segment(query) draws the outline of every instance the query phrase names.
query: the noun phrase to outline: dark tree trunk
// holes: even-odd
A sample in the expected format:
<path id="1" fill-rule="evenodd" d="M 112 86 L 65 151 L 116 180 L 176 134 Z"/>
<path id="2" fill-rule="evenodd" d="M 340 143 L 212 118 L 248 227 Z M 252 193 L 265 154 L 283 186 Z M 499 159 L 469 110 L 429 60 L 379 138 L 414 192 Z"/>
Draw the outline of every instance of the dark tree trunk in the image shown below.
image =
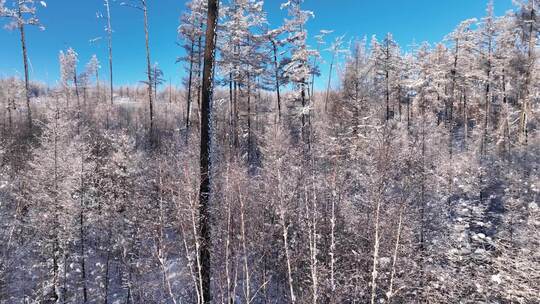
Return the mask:
<path id="1" fill-rule="evenodd" d="M 408 95 L 406 99 L 407 101 L 407 128 L 409 129 L 411 124 L 410 123 L 411 117 L 410 113 L 411 115 L 410 108 L 410 98 Z"/>
<path id="2" fill-rule="evenodd" d="M 485 110 L 484 108 L 485 116 L 483 130 L 483 134 L 481 148 L 481 155 L 485 155 L 487 142 L 488 129 L 489 125 L 490 107 L 490 102 L 491 102 L 489 97 L 490 93 L 490 78 L 491 70 L 487 70 L 487 79 L 488 79 L 487 83 L 485 87 Z"/>
<path id="3" fill-rule="evenodd" d="M 77 76 L 77 72 L 78 71 L 74 70 L 74 76 L 73 80 L 75 89 L 75 92 L 77 100 L 77 119 L 80 120 L 80 119 L 81 113 L 80 97 L 78 83 Z M 80 121 L 79 120 L 79 125 L 80 123 Z"/>
<path id="4" fill-rule="evenodd" d="M 12 109 L 14 109 L 14 104 L 15 104 L 14 100 L 10 99 L 8 99 L 8 104 L 7 108 L 8 116 L 8 125 L 10 133 L 12 134 L 13 130 L 13 124 L 12 113 Z"/>
<path id="5" fill-rule="evenodd" d="M 455 91 L 457 79 L 457 71 L 459 48 L 459 41 L 457 38 L 455 42 L 455 46 L 454 59 L 453 68 L 451 72 L 452 77 L 451 96 L 449 113 L 449 117 L 450 127 L 452 127 L 454 106 L 455 100 Z"/>
<path id="6" fill-rule="evenodd" d="M 202 83 L 201 118 L 200 165 L 199 217 L 199 236 L 201 241 L 200 252 L 199 252 L 201 264 L 201 287 L 202 303 L 211 303 L 211 258 L 210 254 L 211 248 L 211 235 L 209 202 L 210 192 L 210 170 L 211 166 L 210 143 L 211 102 L 213 93 L 213 76 L 215 53 L 215 41 L 218 12 L 218 0 L 208 0 L 208 12 L 205 49 L 204 58 L 204 67 Z"/>
<path id="7" fill-rule="evenodd" d="M 275 77 L 275 87 L 277 95 L 277 96 L 278 118 L 281 119 L 281 99 L 280 92 L 279 73 L 279 69 L 277 57 L 277 46 L 274 40 L 271 40 L 271 41 L 273 48 L 274 61 Z"/>
<path id="8" fill-rule="evenodd" d="M 528 62 L 526 71 L 525 76 L 525 81 L 524 86 L 525 90 L 525 94 L 522 106 L 519 130 L 522 142 L 527 146 L 528 140 L 528 119 L 530 108 L 531 100 L 530 102 L 531 96 L 530 98 L 531 91 L 530 86 L 532 70 L 534 67 L 534 58 L 533 53 L 535 48 L 534 44 L 536 40 L 533 38 L 537 36 L 537 34 L 534 26 L 536 18 L 535 5 L 534 0 L 530 0 L 532 1 L 531 5 L 530 20 L 528 20 L 529 24 L 528 47 Z"/>
<path id="9" fill-rule="evenodd" d="M 173 80 L 169 79 L 169 104 L 173 103 L 172 102 L 172 81 Z"/>

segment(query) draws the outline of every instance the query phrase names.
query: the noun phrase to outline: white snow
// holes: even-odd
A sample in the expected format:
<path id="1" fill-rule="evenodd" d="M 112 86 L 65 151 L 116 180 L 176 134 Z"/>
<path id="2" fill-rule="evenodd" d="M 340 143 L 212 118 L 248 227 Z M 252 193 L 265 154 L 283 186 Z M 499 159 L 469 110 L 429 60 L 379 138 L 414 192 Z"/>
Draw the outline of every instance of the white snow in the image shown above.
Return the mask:
<path id="1" fill-rule="evenodd" d="M 497 275 L 492 275 L 491 278 L 492 281 L 498 283 L 496 284 L 500 284 L 502 283 L 502 279 L 500 275 L 501 274 L 495 274 Z"/>

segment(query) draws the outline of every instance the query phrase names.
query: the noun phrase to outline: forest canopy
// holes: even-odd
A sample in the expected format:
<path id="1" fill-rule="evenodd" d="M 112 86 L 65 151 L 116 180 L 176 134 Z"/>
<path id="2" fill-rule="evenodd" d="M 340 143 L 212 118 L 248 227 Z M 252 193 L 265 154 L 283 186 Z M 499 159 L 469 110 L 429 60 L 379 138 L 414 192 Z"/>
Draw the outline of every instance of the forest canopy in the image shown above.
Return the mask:
<path id="1" fill-rule="evenodd" d="M 381 37 L 353 36 L 329 31 L 309 32 L 307 26 L 317 12 L 306 10 L 304 0 L 290 0 L 284 3 L 253 0 L 188 0 L 178 23 L 178 64 L 183 70 L 182 86 L 173 86 L 152 56 L 154 28 L 146 0 L 104 1 L 102 19 L 107 56 L 83 58 L 69 45 L 50 60 L 58 63 L 60 77 L 54 85 L 33 78 L 28 55 L 34 52 L 24 31 L 32 27 L 45 28 L 39 18 L 48 3 L 34 0 L 0 0 L 0 21 L 20 38 L 20 44 L 1 46 L 20 50 L 21 74 L 0 77 L 0 303 L 523 303 L 540 303 L 540 86 L 539 1 L 516 0 L 513 9 L 498 17 L 491 2 L 487 3 L 485 15 L 462 21 L 440 42 L 400 46 L 391 33 Z M 114 60 L 123 54 L 115 52 L 115 13 L 129 9 L 140 21 L 139 44 L 132 47 L 144 49 L 144 81 L 122 86 L 113 81 L 113 72 L 124 68 Z M 277 27 L 269 26 L 265 6 L 275 6 L 287 15 Z M 328 70 L 322 87 L 315 85 L 323 67 Z"/>

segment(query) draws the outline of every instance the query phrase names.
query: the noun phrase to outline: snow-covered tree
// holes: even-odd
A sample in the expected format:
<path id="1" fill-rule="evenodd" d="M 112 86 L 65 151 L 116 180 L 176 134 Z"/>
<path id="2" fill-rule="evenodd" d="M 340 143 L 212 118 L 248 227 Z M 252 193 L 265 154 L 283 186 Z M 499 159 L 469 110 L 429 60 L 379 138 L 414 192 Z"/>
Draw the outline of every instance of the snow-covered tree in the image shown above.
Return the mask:
<path id="1" fill-rule="evenodd" d="M 486 11 L 486 16 L 480 21 L 480 27 L 477 32 L 476 42 L 477 46 L 476 50 L 479 56 L 478 62 L 480 71 L 479 78 L 484 87 L 484 109 L 483 130 L 483 134 L 481 142 L 481 153 L 483 154 L 487 151 L 489 127 L 491 114 L 493 108 L 492 104 L 494 100 L 493 93 L 493 87 L 494 51 L 496 47 L 496 39 L 498 32 L 496 26 L 496 18 L 494 15 L 494 10 L 493 1 L 489 1 Z"/>
<path id="2" fill-rule="evenodd" d="M 540 28 L 540 21 L 539 4 L 537 0 L 530 0 L 526 2 L 521 1 L 517 2 L 518 6 L 516 25 L 519 29 L 520 36 L 519 47 L 523 57 L 522 66 L 524 98 L 523 98 L 520 116 L 519 134 L 521 142 L 526 144 L 528 140 L 529 126 L 531 113 L 535 104 L 532 99 L 538 98 L 538 87 L 531 84 L 538 80 L 538 73 L 533 72 L 538 70 L 538 43 Z"/>
<path id="3" fill-rule="evenodd" d="M 101 69 L 101 65 L 96 55 L 92 55 L 91 59 L 89 61 L 86 65 L 86 69 L 85 73 L 86 73 L 88 77 L 94 77 L 96 88 L 95 87 L 96 92 L 97 102 L 100 102 L 100 96 L 99 75 L 99 70 Z"/>
<path id="4" fill-rule="evenodd" d="M 325 57 L 341 76 L 340 91 L 331 86 L 318 91 L 313 84 L 323 57 L 316 52 L 325 51 L 324 30 L 309 38 L 307 21 L 313 14 L 304 10 L 302 0 L 291 0 L 282 5 L 289 13 L 284 25 L 275 27 L 266 20 L 265 7 L 278 4 L 253 0 L 192 0 L 178 30 L 184 53 L 186 102 L 179 106 L 156 101 L 160 72 L 157 66 L 150 66 L 148 83 L 117 87 L 117 93 L 130 101 L 104 107 L 99 92 L 99 61 L 94 55 L 82 71 L 73 48 L 60 52 L 61 81 L 55 86 L 31 82 L 28 88 L 37 101 L 32 105 L 34 126 L 32 136 L 26 132 L 25 81 L 12 76 L 0 80 L 0 303 L 315 303 L 539 303 L 540 161 L 538 43 L 538 0 L 515 1 L 515 8 L 497 17 L 490 3 L 485 18 L 464 20 L 442 40 L 400 48 L 389 33 L 383 41 L 352 40 L 346 56 L 338 56 L 344 42 L 340 35 Z M 148 146 L 147 106 L 148 86 L 152 89 L 154 135 L 159 135 L 159 144 Z M 64 105 L 76 92 L 84 99 L 77 109 Z M 298 115 L 298 104 L 283 104 L 281 98 L 305 104 Z M 151 2 L 136 0 L 129 2 L 139 8 Z M 86 94 L 95 80 L 97 94 Z M 0 0 L 2 11 L 14 1 Z M 169 89 L 169 101 L 176 97 Z M 299 114 L 304 120 L 301 132 Z"/>
<path id="5" fill-rule="evenodd" d="M 349 54 L 346 60 L 344 71 L 342 78 L 343 93 L 346 99 L 351 101 L 354 111 L 354 117 L 358 118 L 363 108 L 365 109 L 366 100 L 370 85 L 370 73 L 371 65 L 369 59 L 369 54 L 367 48 L 367 39 L 365 36 L 363 39 L 355 41 Z"/>
<path id="6" fill-rule="evenodd" d="M 252 125 L 252 112 L 257 91 L 264 88 L 261 84 L 261 80 L 265 81 L 266 74 L 269 70 L 268 63 L 270 61 L 268 43 L 265 28 L 267 23 L 262 1 L 250 0 L 235 0 L 222 10 L 223 19 L 221 40 L 220 57 L 221 72 L 229 88 L 229 109 L 232 129 L 234 133 L 232 137 L 234 146 L 239 147 L 239 138 L 244 137 L 238 126 L 241 111 L 247 111 L 247 161 L 251 164 L 254 151 Z M 245 99 L 245 109 L 240 102 Z"/>
<path id="7" fill-rule="evenodd" d="M 193 91 L 197 91 L 197 100 L 200 112 L 200 91 L 202 76 L 202 65 L 203 41 L 204 37 L 203 26 L 206 22 L 206 9 L 207 5 L 205 1 L 201 0 L 192 0 L 186 4 L 187 10 L 180 18 L 180 24 L 177 30 L 181 41 L 181 45 L 187 55 L 176 60 L 186 61 L 188 67 L 187 78 L 185 82 L 187 88 L 186 105 L 186 125 L 187 133 L 189 133 L 190 120 L 192 109 Z"/>
<path id="8" fill-rule="evenodd" d="M 59 54 L 60 72 L 61 83 L 64 88 L 66 96 L 66 104 L 69 108 L 70 96 L 70 89 L 72 83 L 74 87 L 77 99 L 77 106 L 79 107 L 80 104 L 78 87 L 77 74 L 78 55 L 73 48 L 68 48 L 66 52 L 62 51 L 61 50 Z"/>
<path id="9" fill-rule="evenodd" d="M 457 106 L 458 96 L 463 100 L 463 93 L 467 88 L 466 79 L 473 63 L 473 56 L 474 44 L 472 26 L 477 23 L 477 19 L 469 19 L 460 23 L 455 30 L 446 37 L 446 40 L 451 44 L 450 51 L 452 54 L 452 59 L 450 71 L 451 82 L 450 89 L 450 95 L 448 119 L 449 119 L 451 123 L 454 118 L 454 107 Z"/>
<path id="10" fill-rule="evenodd" d="M 44 28 L 37 16 L 37 6 L 34 0 L 16 0 L 10 1 L 10 5 L 6 5 L 6 0 L 2 0 L 0 3 L 0 17 L 6 17 L 9 21 L 6 27 L 8 29 L 18 29 L 20 36 L 24 69 L 25 85 L 25 96 L 27 112 L 27 121 L 30 132 L 32 128 L 32 116 L 30 102 L 31 95 L 30 94 L 30 82 L 28 58 L 26 42 L 25 29 L 26 26 L 37 26 L 43 30 Z M 39 4 L 44 7 L 47 6 L 45 1 L 39 1 Z"/>
<path id="11" fill-rule="evenodd" d="M 284 67 L 284 74 L 290 82 L 294 85 L 295 89 L 299 94 L 298 98 L 301 102 L 301 106 L 300 113 L 302 125 L 302 133 L 305 142 L 309 143 L 309 135 L 307 127 L 311 105 L 308 104 L 307 95 L 308 85 L 311 73 L 310 60 L 312 56 L 316 55 L 316 51 L 310 49 L 307 44 L 307 34 L 306 23 L 314 16 L 313 12 L 302 9 L 303 0 L 291 0 L 281 4 L 281 9 L 287 9 L 289 17 L 283 24 L 283 28 L 288 34 L 286 40 L 289 45 L 290 58 L 288 63 Z"/>
<path id="12" fill-rule="evenodd" d="M 388 120 L 394 116 L 390 103 L 394 93 L 393 87 L 398 77 L 398 73 L 397 71 L 401 60 L 399 47 L 393 39 L 392 34 L 388 33 L 380 44 L 374 35 L 371 42 L 372 59 L 375 75 L 376 75 L 377 83 L 384 93 L 385 99 L 385 119 Z"/>

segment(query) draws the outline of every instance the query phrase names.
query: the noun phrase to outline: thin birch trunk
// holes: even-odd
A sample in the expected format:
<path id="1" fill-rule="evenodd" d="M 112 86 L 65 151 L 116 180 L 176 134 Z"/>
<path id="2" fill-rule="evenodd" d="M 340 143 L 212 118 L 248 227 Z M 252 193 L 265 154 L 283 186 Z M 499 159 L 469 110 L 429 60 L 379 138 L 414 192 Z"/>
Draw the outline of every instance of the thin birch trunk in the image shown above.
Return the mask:
<path id="1" fill-rule="evenodd" d="M 398 224 L 396 235 L 396 239 L 392 258 L 392 266 L 390 278 L 389 287 L 387 294 L 388 303 L 390 304 L 392 303 L 392 299 L 395 293 L 393 287 L 394 285 L 394 281 L 396 273 L 396 267 L 399 250 L 401 235 L 402 226 L 403 212 L 404 207 L 403 204 L 400 208 Z"/>
<path id="2" fill-rule="evenodd" d="M 292 273 L 291 260 L 289 249 L 288 238 L 288 226 L 286 222 L 286 208 L 285 203 L 283 199 L 283 193 L 281 185 L 281 173 L 278 168 L 278 190 L 280 202 L 280 220 L 282 228 L 282 234 L 284 245 L 285 254 L 287 267 L 288 281 L 290 297 L 291 304 L 296 304 L 296 299 L 294 291 L 294 285 Z"/>
<path id="3" fill-rule="evenodd" d="M 380 243 L 379 242 L 379 224 L 380 214 L 381 202 L 382 198 L 378 197 L 377 200 L 376 207 L 375 220 L 374 224 L 375 234 L 373 250 L 373 260 L 371 278 L 371 304 L 376 304 L 377 281 L 378 271 L 379 247 Z"/>

